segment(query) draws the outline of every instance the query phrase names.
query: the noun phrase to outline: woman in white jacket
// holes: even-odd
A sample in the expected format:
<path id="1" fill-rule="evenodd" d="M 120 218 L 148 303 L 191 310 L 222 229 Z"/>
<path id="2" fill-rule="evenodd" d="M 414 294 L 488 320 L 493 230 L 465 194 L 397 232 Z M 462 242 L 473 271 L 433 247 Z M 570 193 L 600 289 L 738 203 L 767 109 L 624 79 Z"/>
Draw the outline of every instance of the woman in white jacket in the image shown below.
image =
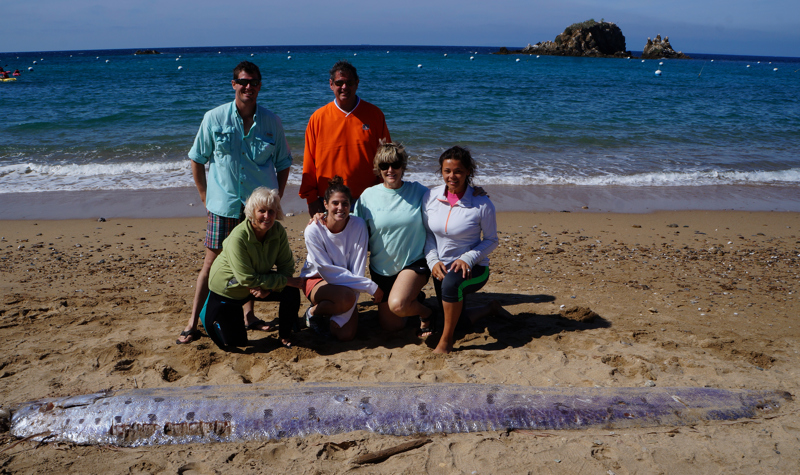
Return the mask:
<path id="1" fill-rule="evenodd" d="M 352 200 L 349 188 L 344 185 L 341 177 L 335 176 L 330 180 L 324 199 L 326 213 L 323 218 L 308 225 L 304 233 L 307 250 L 307 258 L 299 277 L 305 279 L 304 292 L 312 304 L 306 312 L 305 317 L 310 327 L 319 333 L 325 333 L 326 327 L 340 342 L 354 339 L 357 329 L 357 317 L 356 306 L 360 292 L 366 292 L 373 296 L 373 300 L 379 304 L 384 294 L 373 281 L 365 277 L 365 269 L 368 246 L 368 230 L 363 219 L 349 214 Z M 325 323 L 325 317 L 329 317 L 329 324 Z"/>
<path id="2" fill-rule="evenodd" d="M 475 170 L 475 164 L 468 150 L 454 145 L 439 157 L 439 165 L 444 184 L 429 190 L 423 199 L 423 215 L 427 231 L 425 249 L 427 262 L 434 278 L 434 287 L 444 313 L 444 325 L 441 338 L 433 353 L 450 353 L 453 349 L 456 324 L 462 316 L 473 322 L 490 314 L 508 314 L 496 300 L 482 307 L 464 308 L 464 299 L 466 295 L 477 291 L 485 285 L 489 277 L 489 255 L 498 245 L 495 209 L 488 196 L 474 196 L 471 180 Z"/>

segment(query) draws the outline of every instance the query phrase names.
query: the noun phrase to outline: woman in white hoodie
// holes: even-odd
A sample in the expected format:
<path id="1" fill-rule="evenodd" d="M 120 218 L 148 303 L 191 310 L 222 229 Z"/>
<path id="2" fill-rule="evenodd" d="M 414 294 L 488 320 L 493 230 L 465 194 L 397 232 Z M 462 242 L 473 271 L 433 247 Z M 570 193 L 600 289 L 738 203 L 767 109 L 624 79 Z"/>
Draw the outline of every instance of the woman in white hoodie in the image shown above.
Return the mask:
<path id="1" fill-rule="evenodd" d="M 324 197 L 325 213 L 322 220 L 316 220 L 307 226 L 304 233 L 307 250 L 307 258 L 299 277 L 306 279 L 303 291 L 313 305 L 305 313 L 307 324 L 318 333 L 326 333 L 326 329 L 340 341 L 349 341 L 355 337 L 358 322 L 356 306 L 360 292 L 368 292 L 377 304 L 382 300 L 383 293 L 375 282 L 365 277 L 368 243 L 368 230 L 363 219 L 349 214 L 352 200 L 349 188 L 344 185 L 341 177 L 335 176 L 330 181 Z M 326 326 L 326 316 L 329 320 Z"/>

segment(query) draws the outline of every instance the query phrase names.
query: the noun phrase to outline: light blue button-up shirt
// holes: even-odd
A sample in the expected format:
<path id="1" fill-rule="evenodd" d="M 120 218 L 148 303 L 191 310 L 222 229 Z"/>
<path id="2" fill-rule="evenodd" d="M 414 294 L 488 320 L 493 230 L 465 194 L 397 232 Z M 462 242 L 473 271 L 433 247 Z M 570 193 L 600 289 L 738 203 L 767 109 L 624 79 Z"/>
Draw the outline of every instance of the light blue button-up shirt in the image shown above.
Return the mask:
<path id="1" fill-rule="evenodd" d="M 255 188 L 262 186 L 278 189 L 277 173 L 290 167 L 293 162 L 280 118 L 265 108 L 258 106 L 254 118 L 254 122 L 248 134 L 244 134 L 243 121 L 233 101 L 220 106 L 207 112 L 204 117 L 189 154 L 190 159 L 201 164 L 209 164 L 207 183 L 206 204 L 208 211 L 220 216 L 231 218 L 239 218 L 243 204 Z"/>

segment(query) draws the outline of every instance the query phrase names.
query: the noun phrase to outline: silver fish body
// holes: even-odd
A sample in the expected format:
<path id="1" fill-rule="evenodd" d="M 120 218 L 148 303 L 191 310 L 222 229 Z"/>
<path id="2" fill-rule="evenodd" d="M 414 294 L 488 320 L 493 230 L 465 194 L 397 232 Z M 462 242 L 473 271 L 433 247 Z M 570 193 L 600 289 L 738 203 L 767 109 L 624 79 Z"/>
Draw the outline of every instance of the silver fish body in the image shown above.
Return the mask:
<path id="1" fill-rule="evenodd" d="M 507 385 L 390 383 L 377 385 L 302 384 L 280 388 L 265 384 L 117 390 L 73 397 L 45 399 L 21 404 L 11 412 L 11 433 L 18 437 L 33 437 L 39 440 L 127 446 L 205 442 L 222 442 L 278 439 L 318 433 L 328 435 L 359 430 L 398 435 L 468 432 L 515 429 L 557 430 L 599 426 L 609 429 L 663 425 L 685 425 L 707 420 L 734 420 L 776 411 L 792 396 L 782 391 L 725 390 L 706 388 L 538 388 Z"/>

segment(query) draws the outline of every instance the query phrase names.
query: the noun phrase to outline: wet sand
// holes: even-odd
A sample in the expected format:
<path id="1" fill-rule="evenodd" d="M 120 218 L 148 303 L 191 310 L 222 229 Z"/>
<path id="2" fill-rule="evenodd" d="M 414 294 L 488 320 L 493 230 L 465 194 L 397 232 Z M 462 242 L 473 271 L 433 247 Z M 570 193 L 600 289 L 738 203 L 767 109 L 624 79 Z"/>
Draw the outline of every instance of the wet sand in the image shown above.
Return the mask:
<path id="1" fill-rule="evenodd" d="M 151 219 L 113 218 L 98 223 L 95 219 L 0 221 L 0 384 L 0 403 L 3 407 L 42 397 L 81 394 L 108 388 L 304 382 L 461 382 L 556 387 L 706 386 L 730 389 L 780 389 L 798 395 L 800 331 L 797 300 L 800 212 L 686 211 L 633 214 L 598 212 L 596 201 L 566 212 L 504 212 L 499 214 L 500 246 L 492 255 L 490 282 L 471 302 L 503 301 L 512 318 L 490 318 L 461 333 L 452 355 L 432 355 L 437 338 L 418 341 L 413 325 L 394 335 L 379 330 L 374 304 L 362 302 L 358 337 L 351 343 L 322 342 L 305 331 L 296 335 L 295 349 L 280 348 L 276 332 L 249 332 L 254 345 L 237 354 L 223 353 L 205 336 L 189 346 L 174 343 L 186 321 L 203 252 L 204 218 L 200 217 Z M 17 442 L 6 433 L 0 434 L 0 471 L 12 473 L 171 473 L 262 472 L 323 473 L 792 473 L 798 470 L 800 431 L 795 401 L 774 416 L 728 423 L 714 422 L 682 427 L 612 430 L 482 432 L 431 436 L 432 442 L 373 465 L 356 465 L 355 457 L 403 443 L 410 439 L 361 432 L 265 442 L 171 446 L 131 449 Z M 302 213 L 285 221 L 299 268 L 304 256 L 302 229 L 307 219 Z M 255 312 L 266 321 L 278 317 L 275 304 L 257 303 Z M 599 316 L 585 320 L 565 311 L 572 307 L 590 309 Z M 428 303 L 434 304 L 432 285 L 427 286 Z"/>
<path id="2" fill-rule="evenodd" d="M 486 185 L 498 211 L 574 211 L 636 213 L 647 213 L 657 211 L 692 210 L 786 211 L 800 212 L 800 188 L 793 186 L 696 186 L 654 187 L 543 185 L 531 186 L 508 186 Z M 205 216 L 205 210 L 194 187 L 153 190 L 122 190 L 58 191 L 35 193 L 10 193 L 0 194 L 4 206 L 0 207 L 0 220 L 119 218 L 164 218 Z M 298 185 L 288 185 L 282 203 L 285 212 L 300 214 L 307 212 L 305 201 L 298 198 Z"/>

